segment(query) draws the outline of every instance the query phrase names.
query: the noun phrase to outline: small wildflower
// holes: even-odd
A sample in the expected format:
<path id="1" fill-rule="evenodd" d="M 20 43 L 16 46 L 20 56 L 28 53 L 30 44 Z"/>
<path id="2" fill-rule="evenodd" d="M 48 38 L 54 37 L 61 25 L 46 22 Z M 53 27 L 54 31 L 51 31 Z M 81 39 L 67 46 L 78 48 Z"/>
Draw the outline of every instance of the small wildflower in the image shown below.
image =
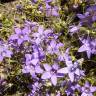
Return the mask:
<path id="1" fill-rule="evenodd" d="M 46 64 L 44 64 L 44 69 L 47 71 L 44 71 L 44 72 L 41 77 L 41 78 L 46 80 L 47 79 L 51 79 L 52 84 L 55 86 L 56 86 L 57 82 L 57 72 L 58 68 L 59 68 L 57 64 L 53 64 L 52 68 L 50 65 Z"/>
<path id="2" fill-rule="evenodd" d="M 93 96 L 93 92 L 96 92 L 96 87 L 91 85 L 90 85 L 88 81 L 86 81 L 84 86 L 82 88 L 82 92 L 81 96 Z"/>
<path id="3" fill-rule="evenodd" d="M 9 37 L 9 41 L 15 41 L 13 40 L 17 41 L 17 44 L 20 45 L 25 41 L 30 41 L 30 39 L 28 35 L 29 35 L 30 31 L 31 30 L 27 27 L 26 27 L 22 29 L 18 28 L 15 28 L 15 34 L 14 34 Z"/>
<path id="4" fill-rule="evenodd" d="M 8 57 L 11 58 L 11 56 L 13 53 L 11 50 L 10 51 L 8 45 L 3 43 L 4 42 L 0 42 L 0 61 L 3 61 L 4 57 Z"/>

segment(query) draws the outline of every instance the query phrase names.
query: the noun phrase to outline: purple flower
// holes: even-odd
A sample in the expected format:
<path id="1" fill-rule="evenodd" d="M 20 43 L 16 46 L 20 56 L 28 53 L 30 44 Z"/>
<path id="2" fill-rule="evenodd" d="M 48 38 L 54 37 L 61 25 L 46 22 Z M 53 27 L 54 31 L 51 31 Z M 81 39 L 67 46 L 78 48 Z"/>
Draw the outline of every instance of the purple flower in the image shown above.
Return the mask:
<path id="1" fill-rule="evenodd" d="M 69 62 L 73 63 L 72 62 L 70 55 L 69 57 L 69 52 L 70 48 L 67 48 L 64 54 L 63 52 L 60 53 L 59 51 L 58 56 L 58 60 L 62 61 L 66 61 L 66 63 Z"/>
<path id="2" fill-rule="evenodd" d="M 87 17 L 88 15 L 89 17 L 89 12 L 88 12 L 84 14 L 77 14 L 77 17 L 81 19 L 83 19 Z"/>
<path id="3" fill-rule="evenodd" d="M 25 26 L 30 27 L 32 28 L 30 29 L 33 29 L 37 27 L 38 26 L 40 25 L 36 22 L 31 22 L 27 20 L 25 20 Z"/>
<path id="4" fill-rule="evenodd" d="M 70 48 L 67 48 L 64 54 L 64 58 L 66 65 L 72 64 L 72 60 L 70 54 L 69 56 L 69 52 Z"/>
<path id="5" fill-rule="evenodd" d="M 92 27 L 93 20 L 92 22 L 92 18 L 89 13 L 89 12 L 84 13 L 86 14 L 77 14 L 77 16 L 80 20 L 80 25 L 86 25 L 90 27 L 91 25 Z"/>
<path id="6" fill-rule="evenodd" d="M 59 17 L 58 7 L 56 5 L 52 10 L 52 16 Z"/>
<path id="7" fill-rule="evenodd" d="M 39 26 L 38 31 L 39 32 L 33 33 L 34 40 L 36 44 L 40 44 L 44 39 L 44 34 L 43 36 L 44 32 L 44 27 L 43 26 Z"/>
<path id="8" fill-rule="evenodd" d="M 42 60 L 45 58 L 45 54 L 43 50 L 40 46 L 36 45 L 33 45 L 32 48 L 33 48 L 32 52 L 33 50 L 32 54 L 25 54 L 26 62 L 26 64 L 31 64 L 36 65 Z"/>
<path id="9" fill-rule="evenodd" d="M 53 31 L 50 29 L 46 29 L 46 31 L 42 25 L 40 27 L 39 25 L 38 32 L 32 34 L 34 38 L 33 42 L 34 42 L 38 45 L 42 43 L 42 42 L 48 38 L 48 34 L 52 33 Z"/>
<path id="10" fill-rule="evenodd" d="M 39 61 L 43 60 L 45 57 L 45 52 L 44 52 L 42 47 L 37 45 L 32 46 L 33 48 L 33 52 L 35 56 L 35 57 L 39 59 Z M 35 55 L 37 52 L 37 56 Z"/>
<path id="11" fill-rule="evenodd" d="M 34 53 L 32 54 L 25 54 L 26 61 L 26 65 L 30 64 L 37 65 L 39 61 L 38 54 L 39 53 Z"/>
<path id="12" fill-rule="evenodd" d="M 86 81 L 84 86 L 83 86 L 81 90 L 82 90 L 82 92 L 81 96 L 94 96 L 93 93 L 94 92 L 96 92 L 96 87 L 91 85 L 90 85 L 88 81 Z"/>
<path id="13" fill-rule="evenodd" d="M 46 10 L 51 10 L 51 6 L 47 3 L 46 4 Z"/>
<path id="14" fill-rule="evenodd" d="M 61 54 L 59 51 L 58 56 L 58 61 L 64 61 L 64 56 L 63 51 Z"/>
<path id="15" fill-rule="evenodd" d="M 89 12 L 93 22 L 96 21 L 96 5 L 95 5 L 88 7 L 86 10 L 86 12 Z"/>
<path id="16" fill-rule="evenodd" d="M 39 84 L 40 83 L 36 82 L 32 85 L 31 84 L 32 89 L 30 93 L 29 92 L 28 96 L 35 96 L 36 95 L 36 91 L 39 90 Z"/>
<path id="17" fill-rule="evenodd" d="M 43 84 L 42 84 L 38 81 L 36 81 L 32 84 L 28 86 L 31 87 L 31 92 L 27 95 L 30 96 L 35 96 L 37 95 L 40 96 L 38 95 L 42 96 L 40 94 L 40 90 Z"/>
<path id="18" fill-rule="evenodd" d="M 42 79 L 46 80 L 47 79 L 51 79 L 52 84 L 55 86 L 56 86 L 57 82 L 57 72 L 58 68 L 59 68 L 57 64 L 52 65 L 52 68 L 50 65 L 46 64 L 44 64 L 44 68 L 45 70 L 41 77 Z"/>
<path id="19" fill-rule="evenodd" d="M 30 48 L 32 48 L 31 52 L 32 50 L 32 54 L 25 54 L 25 56 L 26 62 L 25 60 L 26 65 L 30 64 L 35 65 L 39 64 L 41 60 L 43 60 L 45 58 L 45 54 L 41 46 L 39 46 L 35 44 Z"/>
<path id="20" fill-rule="evenodd" d="M 30 74 L 33 78 L 35 75 L 35 71 L 34 66 L 30 65 L 23 65 L 22 69 L 22 73 L 30 73 Z"/>
<path id="21" fill-rule="evenodd" d="M 46 16 L 49 17 L 50 16 L 59 17 L 58 8 L 57 6 L 56 6 L 52 8 L 50 8 L 50 7 L 47 3 L 46 5 L 47 9 L 46 10 Z"/>
<path id="22" fill-rule="evenodd" d="M 29 65 L 23 65 L 22 72 L 23 73 L 31 73 L 29 74 L 33 77 L 36 77 L 36 74 L 42 74 L 43 72 L 43 70 L 39 64 L 34 66 L 30 64 L 31 65 L 27 64 Z"/>
<path id="23" fill-rule="evenodd" d="M 86 12 L 91 12 L 96 11 L 96 5 L 95 5 L 88 7 L 86 10 Z"/>
<path id="24" fill-rule="evenodd" d="M 91 46 L 92 54 L 96 54 L 96 39 L 93 39 L 91 42 Z"/>
<path id="25" fill-rule="evenodd" d="M 39 74 L 42 74 L 44 70 L 39 66 L 41 65 L 37 65 L 36 67 L 35 65 L 35 72 Z"/>
<path id="26" fill-rule="evenodd" d="M 95 20 L 96 22 L 96 5 L 92 5 L 94 6 L 91 6 L 87 8 L 85 13 L 83 14 L 77 14 L 78 18 L 80 18 L 80 21 L 81 25 L 86 25 L 90 27 L 91 25 L 92 27 L 92 24 Z"/>
<path id="27" fill-rule="evenodd" d="M 83 44 L 78 50 L 78 52 L 82 52 L 86 51 L 87 53 L 88 58 L 90 58 L 91 54 L 91 49 L 90 42 L 91 42 L 89 38 L 86 39 L 81 41 Z"/>
<path id="28" fill-rule="evenodd" d="M 82 71 L 82 69 L 81 71 L 77 62 L 74 62 L 74 64 L 69 63 L 71 64 L 67 64 L 67 67 L 62 68 L 58 70 L 58 74 L 59 73 L 69 74 L 68 75 L 72 83 L 75 79 L 77 75 L 78 76 L 81 76 L 82 74 L 81 75 Z"/>
<path id="29" fill-rule="evenodd" d="M 43 50 L 39 47 L 35 45 L 31 46 L 33 47 L 33 51 L 32 49 L 33 53 L 31 54 L 25 54 L 25 60 L 26 58 L 25 65 L 23 65 L 22 72 L 25 73 L 30 73 L 32 77 L 34 77 L 35 79 L 36 75 L 36 74 L 40 74 L 43 73 L 43 70 L 40 65 L 40 60 L 43 60 L 45 56 L 45 54 L 43 54 Z"/>
<path id="30" fill-rule="evenodd" d="M 5 57 L 9 57 L 10 58 L 12 54 L 13 54 L 11 50 L 9 50 L 9 46 L 8 45 L 1 42 L 0 43 L 0 60 L 1 62 L 4 58 Z"/>
<path id="31" fill-rule="evenodd" d="M 69 32 L 72 36 L 75 32 L 76 34 L 79 30 L 81 25 L 79 24 L 80 25 L 75 26 L 77 25 L 73 25 L 69 27 Z"/>
<path id="32" fill-rule="evenodd" d="M 10 36 L 9 41 L 14 41 L 15 40 L 16 41 L 18 45 L 20 45 L 25 41 L 30 41 L 30 37 L 28 36 L 30 32 L 30 29 L 27 27 L 22 28 L 24 29 L 16 28 L 15 29 L 15 34 L 14 34 Z"/>
<path id="33" fill-rule="evenodd" d="M 77 89 L 81 88 L 81 86 L 76 83 L 72 83 L 71 81 L 68 81 L 67 88 L 65 91 L 66 95 L 68 96 L 72 95 L 70 96 L 75 96 L 74 92 L 75 93 L 74 91 Z"/>
<path id="34" fill-rule="evenodd" d="M 74 62 L 74 64 L 73 64 L 70 56 L 69 55 L 69 48 L 68 48 L 65 53 L 64 57 L 65 61 L 65 65 L 66 63 L 67 67 L 62 68 L 58 70 L 58 73 L 68 74 L 69 77 L 72 82 L 75 80 L 76 76 L 82 76 L 83 74 L 81 73 L 83 73 L 81 69 L 80 71 L 80 67 L 78 63 L 79 62 Z"/>
<path id="35" fill-rule="evenodd" d="M 47 52 L 50 54 L 58 54 L 59 52 L 59 48 L 65 45 L 63 45 L 63 44 L 59 42 L 58 44 L 56 41 L 57 40 L 51 40 L 47 48 Z"/>
<path id="36" fill-rule="evenodd" d="M 87 54 L 88 58 L 92 57 L 91 56 L 91 54 L 96 54 L 96 40 L 94 38 L 93 40 L 89 37 L 86 38 L 88 39 L 84 39 L 80 38 L 80 39 L 83 44 L 78 50 L 78 52 L 84 52 L 84 50 Z"/>

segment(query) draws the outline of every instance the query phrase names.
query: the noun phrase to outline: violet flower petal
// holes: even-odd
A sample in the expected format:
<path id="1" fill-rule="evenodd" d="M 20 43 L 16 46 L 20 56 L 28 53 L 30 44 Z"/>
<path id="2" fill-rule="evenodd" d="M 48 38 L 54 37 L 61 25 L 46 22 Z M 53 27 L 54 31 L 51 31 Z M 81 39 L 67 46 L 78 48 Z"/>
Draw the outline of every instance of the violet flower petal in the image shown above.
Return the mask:
<path id="1" fill-rule="evenodd" d="M 65 74 L 68 73 L 68 68 L 66 67 L 64 68 L 62 68 L 57 71 L 57 73 L 61 73 Z"/>
<path id="2" fill-rule="evenodd" d="M 41 77 L 43 79 L 48 79 L 52 77 L 50 76 L 52 76 L 50 72 L 44 72 Z"/>
<path id="3" fill-rule="evenodd" d="M 52 69 L 50 65 L 46 64 L 43 65 L 45 70 L 48 71 L 50 71 Z"/>
<path id="4" fill-rule="evenodd" d="M 90 89 L 91 92 L 96 92 L 96 87 L 95 86 L 91 86 Z"/>
<path id="5" fill-rule="evenodd" d="M 43 73 L 43 69 L 39 66 L 36 66 L 35 68 L 35 72 L 38 73 Z"/>
<path id="6" fill-rule="evenodd" d="M 21 33 L 21 29 L 19 28 L 15 28 L 15 32 L 16 34 L 20 34 Z"/>
<path id="7" fill-rule="evenodd" d="M 74 80 L 74 72 L 71 72 L 68 74 L 71 81 L 72 83 Z"/>
<path id="8" fill-rule="evenodd" d="M 56 75 L 52 75 L 51 80 L 52 83 L 55 87 L 57 83 L 57 76 Z"/>

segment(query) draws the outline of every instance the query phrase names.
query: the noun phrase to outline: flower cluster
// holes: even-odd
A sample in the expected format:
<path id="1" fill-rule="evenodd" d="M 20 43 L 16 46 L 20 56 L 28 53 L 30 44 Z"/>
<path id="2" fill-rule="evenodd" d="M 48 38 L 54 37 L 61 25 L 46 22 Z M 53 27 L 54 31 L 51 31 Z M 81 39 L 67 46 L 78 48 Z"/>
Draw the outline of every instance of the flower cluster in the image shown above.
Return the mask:
<path id="1" fill-rule="evenodd" d="M 29 27 L 35 22 L 31 22 L 27 21 L 27 26 L 21 29 L 22 28 L 15 28 L 15 34 L 11 35 L 9 38 L 10 45 L 11 44 L 15 46 L 12 46 L 11 45 L 12 49 L 17 50 L 13 48 L 15 47 L 21 47 L 23 46 L 24 48 L 16 52 L 22 51 L 24 53 L 22 53 L 24 57 L 21 58 L 25 58 L 24 59 L 22 63 L 22 73 L 25 74 L 30 74 L 33 81 L 31 87 L 32 91 L 31 92 L 28 96 L 34 96 L 37 94 L 41 94 L 40 92 L 41 88 L 40 88 L 42 85 L 42 89 L 45 85 L 46 87 L 49 86 L 50 88 L 50 84 L 54 87 L 60 85 L 59 87 L 63 85 L 62 84 L 61 80 L 64 79 L 64 81 L 68 83 L 68 88 L 66 89 L 64 95 L 65 93 L 69 96 L 72 91 L 74 95 L 75 90 L 79 89 L 78 91 L 83 92 L 82 94 L 85 94 L 84 91 L 80 90 L 79 88 L 81 86 L 77 87 L 77 85 L 73 83 L 76 82 L 77 82 L 85 76 L 84 72 L 81 68 L 81 66 L 78 61 L 79 60 L 73 61 L 70 55 L 70 48 L 67 48 L 65 52 L 63 50 L 59 50 L 63 48 L 64 48 L 64 44 L 60 42 L 58 38 L 60 36 L 56 33 L 55 33 L 53 29 L 49 28 L 45 29 L 43 25 L 36 24 L 35 26 L 35 30 L 33 27 Z M 83 42 L 85 40 L 83 40 L 79 39 L 85 44 L 83 45 L 78 49 L 78 52 L 84 52 L 81 50 L 83 46 L 86 46 L 87 43 Z M 50 63 L 47 59 L 51 56 L 52 56 Z M 51 94 L 52 93 L 47 93 L 48 89 L 45 93 L 47 94 Z M 88 52 L 93 51 L 90 48 L 90 51 L 88 50 Z M 59 65 L 62 61 L 63 65 Z M 92 43 L 94 46 L 95 49 L 94 41 L 93 43 Z M 84 50 L 84 48 L 83 49 L 85 52 L 86 49 L 87 51 L 87 48 Z M 26 45 L 27 43 L 28 47 Z M 63 54 L 60 53 L 64 52 L 63 53 Z M 47 84 L 50 83 L 49 85 Z"/>
<path id="2" fill-rule="evenodd" d="M 40 3 L 38 4 L 39 10 L 40 11 L 44 13 L 46 17 L 54 16 L 55 17 L 59 17 L 59 8 L 56 4 L 52 5 L 51 3 L 58 3 L 58 0 L 57 1 L 53 0 L 42 0 L 42 3 L 37 0 L 31 0 L 33 1 L 32 4 L 34 3 L 35 4 Z"/>
<path id="3" fill-rule="evenodd" d="M 86 39 L 81 33 L 81 36 L 77 35 L 80 33 L 80 28 L 83 26 L 89 28 L 96 21 L 96 7 L 95 5 L 86 9 L 85 13 L 83 14 L 76 14 L 76 16 L 80 19 L 77 25 L 73 24 L 74 25 L 68 25 L 70 29 L 66 28 L 67 32 L 65 33 L 64 31 L 64 36 L 59 32 L 56 31 L 55 27 L 51 26 L 47 26 L 41 23 L 25 20 L 24 25 L 23 27 L 19 27 L 15 26 L 14 29 L 14 33 L 9 37 L 7 42 L 5 42 L 1 40 L 0 43 L 0 63 L 3 63 L 3 61 L 7 62 L 8 60 L 6 59 L 10 58 L 8 65 L 13 60 L 15 60 L 16 60 L 21 69 L 21 74 L 30 76 L 31 79 L 27 86 L 28 87 L 30 91 L 27 95 L 28 96 L 95 96 L 94 94 L 96 91 L 96 86 L 94 86 L 94 82 L 92 85 L 92 80 L 86 79 L 87 78 L 86 73 L 86 69 L 82 68 L 84 62 L 80 62 L 81 56 L 79 59 L 73 54 L 74 49 L 79 55 L 79 52 L 82 56 L 81 52 L 86 52 L 87 54 L 88 59 L 91 59 L 91 55 L 96 55 L 96 39 L 92 37 L 91 37 L 89 33 Z M 31 0 L 32 5 L 35 6 L 35 4 L 39 4 L 38 8 L 41 12 L 45 14 L 45 16 L 51 18 L 56 18 L 60 19 L 59 8 L 56 1 L 54 0 Z M 75 38 L 79 46 L 79 48 L 76 44 L 70 43 L 68 43 Z M 66 38 L 68 34 L 71 38 Z M 62 39 L 63 38 L 64 39 L 60 40 L 60 35 Z M 0 78 L 0 85 L 2 81 Z M 14 61 L 11 63 L 13 64 L 15 62 Z M 84 58 L 83 58 L 85 61 L 85 56 Z M 21 82 L 23 82 L 22 79 Z M 89 26 L 84 26 L 87 25 Z M 68 33 L 67 35 L 65 34 Z M 80 42 L 81 44 L 78 43 Z M 71 32 L 71 36 L 70 35 Z"/>

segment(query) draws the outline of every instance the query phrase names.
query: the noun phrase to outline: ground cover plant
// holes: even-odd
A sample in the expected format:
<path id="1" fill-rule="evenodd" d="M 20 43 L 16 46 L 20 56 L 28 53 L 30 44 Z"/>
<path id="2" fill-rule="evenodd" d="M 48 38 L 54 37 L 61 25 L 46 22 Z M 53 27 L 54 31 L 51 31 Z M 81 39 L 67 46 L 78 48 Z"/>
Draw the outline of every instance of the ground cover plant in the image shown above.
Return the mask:
<path id="1" fill-rule="evenodd" d="M 95 0 L 13 0 L 6 2 L 1 0 L 0 7 L 0 96 L 96 96 L 96 27 L 96 4 Z"/>

